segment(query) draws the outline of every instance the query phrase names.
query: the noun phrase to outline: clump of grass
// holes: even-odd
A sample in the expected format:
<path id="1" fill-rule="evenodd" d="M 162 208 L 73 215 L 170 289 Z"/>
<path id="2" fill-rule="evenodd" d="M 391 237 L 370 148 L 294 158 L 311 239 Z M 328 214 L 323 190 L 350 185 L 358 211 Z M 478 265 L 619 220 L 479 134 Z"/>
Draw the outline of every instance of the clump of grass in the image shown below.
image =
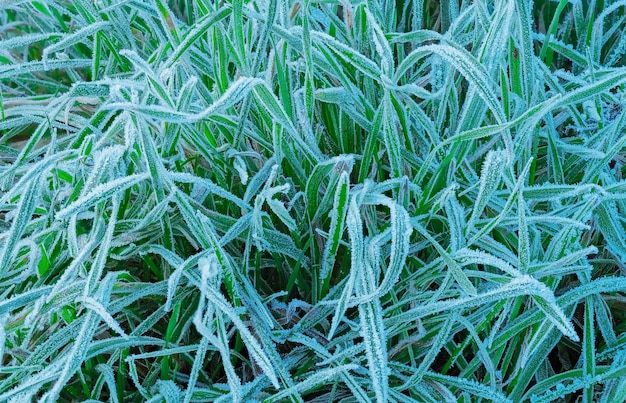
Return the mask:
<path id="1" fill-rule="evenodd" d="M 0 3 L 0 158 L 0 401 L 354 401 L 479 402 L 626 401 L 624 305 L 626 248 L 624 170 L 626 2 L 376 2 L 209 1 L 27 0 Z"/>

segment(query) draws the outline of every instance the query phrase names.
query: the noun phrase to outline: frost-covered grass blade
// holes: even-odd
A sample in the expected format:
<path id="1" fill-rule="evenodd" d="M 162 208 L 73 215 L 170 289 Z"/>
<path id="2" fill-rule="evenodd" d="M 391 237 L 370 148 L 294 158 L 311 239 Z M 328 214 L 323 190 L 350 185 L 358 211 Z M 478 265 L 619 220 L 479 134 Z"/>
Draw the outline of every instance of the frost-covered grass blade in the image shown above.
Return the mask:
<path id="1" fill-rule="evenodd" d="M 231 2 L 82 0 L 0 1 L 0 401 L 114 401 L 268 401 L 547 402 L 551 401 L 618 402 L 626 400 L 624 334 L 626 173 L 625 2 L 512 1 L 487 2 L 235 0 Z"/>

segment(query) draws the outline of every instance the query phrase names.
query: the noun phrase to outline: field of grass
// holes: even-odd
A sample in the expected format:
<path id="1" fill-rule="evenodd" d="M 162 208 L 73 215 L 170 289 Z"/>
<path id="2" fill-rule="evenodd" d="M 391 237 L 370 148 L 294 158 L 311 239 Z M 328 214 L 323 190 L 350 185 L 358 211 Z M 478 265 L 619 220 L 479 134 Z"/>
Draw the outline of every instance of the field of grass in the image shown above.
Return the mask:
<path id="1" fill-rule="evenodd" d="M 625 402 L 626 398 L 626 69 L 626 1 L 475 0 L 471 1 L 361 0 L 0 0 L 0 402 L 405 402 Z"/>

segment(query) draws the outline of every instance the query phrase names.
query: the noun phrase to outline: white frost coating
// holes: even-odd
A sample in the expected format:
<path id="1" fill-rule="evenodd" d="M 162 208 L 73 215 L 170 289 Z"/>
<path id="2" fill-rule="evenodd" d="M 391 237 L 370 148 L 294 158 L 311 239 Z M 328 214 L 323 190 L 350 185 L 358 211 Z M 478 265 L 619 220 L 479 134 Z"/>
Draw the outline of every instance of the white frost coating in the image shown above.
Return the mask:
<path id="1" fill-rule="evenodd" d="M 81 301 L 85 307 L 89 308 L 99 315 L 105 322 L 109 327 L 121 336 L 127 340 L 128 336 L 114 318 L 108 313 L 106 308 L 98 301 L 91 297 L 83 297 Z"/>
<path id="2" fill-rule="evenodd" d="M 7 320 L 9 316 L 5 313 L 4 313 L 0 315 L 0 361 L 3 360 L 4 356 L 4 352 L 6 345 L 5 346 L 6 339 L 6 335 L 7 337 L 5 326 L 7 322 Z"/>
<path id="3" fill-rule="evenodd" d="M 234 161 L 234 167 L 237 171 L 243 185 L 246 185 L 248 181 L 249 176 L 248 175 L 247 168 L 245 164 L 245 162 L 241 157 L 237 156 Z"/>
<path id="4" fill-rule="evenodd" d="M 388 381 L 389 370 L 388 366 L 386 345 L 387 339 L 384 324 L 382 318 L 382 310 L 380 301 L 375 297 L 372 301 L 359 305 L 360 333 L 364 341 L 368 367 L 372 383 L 372 388 L 378 402 L 386 402 L 389 396 L 388 392 L 389 388 Z M 365 240 L 363 236 L 363 224 L 355 195 L 351 199 L 346 219 L 351 245 L 351 273 L 356 271 L 356 289 L 358 298 L 372 293 L 376 287 L 374 273 L 368 261 L 364 259 Z"/>
<path id="5" fill-rule="evenodd" d="M 78 199 L 57 213 L 55 218 L 58 220 L 62 220 L 71 215 L 87 209 L 98 202 L 108 198 L 114 194 L 122 191 L 142 181 L 150 178 L 149 173 L 143 173 L 120 178 L 97 186 L 89 193 Z"/>
<path id="6" fill-rule="evenodd" d="M 299 392 L 305 391 L 323 383 L 328 383 L 340 376 L 353 370 L 357 370 L 359 367 L 354 364 L 348 364 L 318 371 L 313 375 L 307 377 L 302 381 L 289 388 L 285 389 L 271 397 L 268 401 L 279 401 Z"/>
<path id="7" fill-rule="evenodd" d="M 494 6 L 499 8 L 494 12 L 495 16 L 491 23 L 488 34 L 483 43 L 481 50 L 482 55 L 481 59 L 486 66 L 490 74 L 493 74 L 495 68 L 498 64 L 508 52 L 509 38 L 510 36 L 511 22 L 515 6 L 515 1 L 508 1 L 506 2 L 496 2 Z"/>
<path id="8" fill-rule="evenodd" d="M 201 273 L 203 279 L 208 280 L 218 277 L 220 272 L 218 266 L 217 258 L 215 254 L 211 253 L 208 257 L 201 257 L 198 261 L 198 267 Z"/>
<path id="9" fill-rule="evenodd" d="M 106 364 L 98 364 L 95 369 L 102 375 L 108 388 L 110 392 L 110 399 L 111 403 L 119 403 L 119 400 L 115 391 L 117 390 L 115 378 L 113 371 L 111 366 Z"/>
<path id="10" fill-rule="evenodd" d="M 168 68 L 165 68 L 161 71 L 160 71 L 158 76 L 160 80 L 165 82 L 166 81 L 170 79 L 172 74 L 172 69 Z M 192 77 L 188 80 L 191 81 L 193 85 L 197 81 L 197 77 Z"/>
<path id="11" fill-rule="evenodd" d="M 52 38 L 56 37 L 61 36 L 61 34 L 55 33 L 47 33 L 43 34 L 31 34 L 21 35 L 0 41 L 0 51 L 3 51 L 15 48 L 19 48 L 30 45 L 30 44 L 40 42 Z M 1 1 L 0 5 L 2 5 Z"/>
<path id="12" fill-rule="evenodd" d="M 380 204 L 387 206 L 390 210 L 391 226 L 391 246 L 389 266 L 384 278 L 380 286 L 381 295 L 386 294 L 398 280 L 405 265 L 406 259 L 409 253 L 410 239 L 413 229 L 408 212 L 401 206 L 385 197 L 380 199 Z"/>
<path id="13" fill-rule="evenodd" d="M 592 119 L 599 122 L 603 120 L 599 114 L 595 103 L 594 100 L 588 99 L 590 100 L 587 100 L 582 103 L 583 107 L 588 119 Z"/>
<path id="14" fill-rule="evenodd" d="M 178 109 L 185 109 L 190 101 L 193 90 L 198 81 L 197 76 L 192 76 L 187 79 L 187 82 L 183 86 L 180 92 L 179 96 L 177 100 L 177 105 Z"/>
<path id="15" fill-rule="evenodd" d="M 65 35 L 64 39 L 44 49 L 42 56 L 42 59 L 44 70 L 47 70 L 51 67 L 48 63 L 48 55 L 54 52 L 57 52 L 63 49 L 85 40 L 90 36 L 111 24 L 107 21 L 98 21 L 81 29 L 70 35 Z"/>
<path id="16" fill-rule="evenodd" d="M 508 154 L 506 151 L 499 150 L 497 151 L 490 151 L 487 155 L 483 164 L 480 180 L 480 186 L 473 211 L 468 223 L 466 230 L 466 236 L 468 236 L 470 232 L 474 227 L 474 223 L 487 204 L 492 194 L 497 188 L 499 185 L 502 174 L 507 164 Z"/>
<path id="17" fill-rule="evenodd" d="M 523 274 L 520 272 L 507 262 L 489 253 L 479 250 L 474 250 L 465 248 L 456 252 L 454 256 L 463 267 L 470 264 L 481 264 L 491 266 L 497 268 L 514 277 L 518 277 Z"/>
<path id="18" fill-rule="evenodd" d="M 251 356 L 259 367 L 261 368 L 272 384 L 277 390 L 281 387 L 275 372 L 273 363 L 266 354 L 260 344 L 240 318 L 240 313 L 232 307 L 232 306 L 217 289 L 207 289 L 205 295 L 210 305 L 224 314 L 231 320 L 238 331 Z"/>
<path id="19" fill-rule="evenodd" d="M 394 60 L 391 49 L 387 40 L 380 26 L 368 8 L 365 8 L 366 16 L 372 32 L 372 38 L 377 52 L 381 60 L 381 66 L 383 73 L 390 77 L 393 75 Z"/>
<path id="20" fill-rule="evenodd" d="M 297 227 L 295 220 L 292 218 L 283 203 L 273 198 L 274 195 L 278 193 L 283 193 L 289 192 L 290 186 L 289 183 L 265 189 L 258 197 L 264 198 L 267 204 L 275 215 L 292 231 L 296 229 Z"/>
<path id="21" fill-rule="evenodd" d="M 416 307 L 397 315 L 393 320 L 401 322 L 411 320 L 441 312 L 457 310 L 462 310 L 484 305 L 504 299 L 510 299 L 518 296 L 527 295 L 532 296 L 542 310 L 547 316 L 550 321 L 565 335 L 575 341 L 579 339 L 572 325 L 556 302 L 554 295 L 547 286 L 528 275 L 523 275 L 514 278 L 507 284 L 474 296 L 465 297 L 442 300 Z"/>
<path id="22" fill-rule="evenodd" d="M 105 178 L 108 170 L 112 167 L 116 165 L 123 154 L 125 150 L 125 147 L 120 145 L 116 145 L 103 148 L 93 153 L 93 157 L 94 165 L 84 185 L 84 189 L 90 189 L 94 187 L 96 183 Z"/>
<path id="23" fill-rule="evenodd" d="M 35 300 L 30 312 L 24 320 L 24 326 L 28 328 L 33 326 L 40 315 L 40 311 L 46 299 L 46 294 Z"/>
<path id="24" fill-rule="evenodd" d="M 9 266 L 12 262 L 13 257 L 16 252 L 15 248 L 22 234 L 31 218 L 32 213 L 35 209 L 35 203 L 39 189 L 37 181 L 32 181 L 27 187 L 22 195 L 18 205 L 16 216 L 7 235 L 7 239 L 4 242 L 4 246 L 0 254 L 0 273 L 3 273 Z"/>
<path id="25" fill-rule="evenodd" d="M 142 105 L 138 103 L 128 102 L 121 102 L 108 104 L 107 109 L 125 110 L 129 110 L 140 113 L 146 116 L 163 121 L 177 123 L 192 123 L 204 119 L 209 116 L 220 112 L 232 106 L 241 100 L 255 87 L 263 83 L 262 79 L 241 77 L 230 86 L 221 96 L 205 109 L 199 113 L 188 113 L 175 110 L 169 107 L 154 105 Z"/>
<path id="26" fill-rule="evenodd" d="M 211 180 L 188 173 L 184 172 L 165 171 L 167 177 L 171 180 L 176 182 L 189 183 L 206 187 L 213 194 L 226 199 L 234 203 L 245 211 L 249 211 L 250 207 L 247 203 L 237 197 L 224 188 L 214 184 Z"/>

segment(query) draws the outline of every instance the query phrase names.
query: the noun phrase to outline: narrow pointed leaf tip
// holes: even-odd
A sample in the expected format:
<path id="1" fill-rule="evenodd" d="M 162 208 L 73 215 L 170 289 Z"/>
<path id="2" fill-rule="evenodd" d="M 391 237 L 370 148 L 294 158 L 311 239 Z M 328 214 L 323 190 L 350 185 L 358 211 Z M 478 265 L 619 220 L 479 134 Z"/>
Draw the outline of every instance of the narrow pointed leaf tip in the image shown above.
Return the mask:
<path id="1" fill-rule="evenodd" d="M 469 235 L 468 231 L 473 228 L 474 223 L 487 205 L 492 194 L 499 186 L 501 177 L 507 165 L 507 152 L 500 150 L 498 151 L 490 151 L 487 155 L 483 163 L 480 179 L 480 185 L 472 213 L 469 220 L 466 235 Z"/>

